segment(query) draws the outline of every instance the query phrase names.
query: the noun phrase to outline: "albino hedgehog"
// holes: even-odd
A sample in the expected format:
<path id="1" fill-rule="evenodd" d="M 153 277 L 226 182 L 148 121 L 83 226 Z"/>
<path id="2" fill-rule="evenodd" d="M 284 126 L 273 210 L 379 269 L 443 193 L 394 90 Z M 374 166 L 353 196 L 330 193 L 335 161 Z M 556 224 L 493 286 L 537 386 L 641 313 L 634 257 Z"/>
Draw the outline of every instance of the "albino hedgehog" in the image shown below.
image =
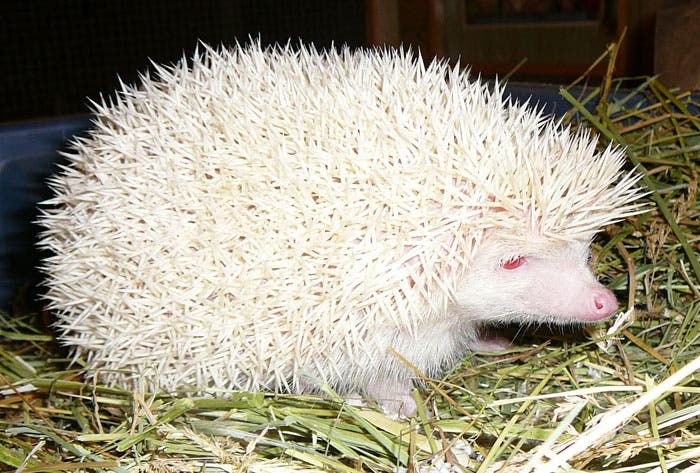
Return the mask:
<path id="1" fill-rule="evenodd" d="M 416 409 L 410 394 L 414 372 L 391 349 L 428 376 L 436 376 L 470 349 L 499 346 L 481 335 L 484 325 L 504 322 L 551 323 L 593 322 L 609 316 L 618 309 L 614 295 L 597 281 L 588 266 L 590 238 L 604 226 L 640 211 L 636 173 L 623 171 L 623 150 L 609 148 L 597 153 L 595 138 L 569 131 L 538 112 L 511 102 L 458 69 L 437 61 L 426 67 L 409 53 L 395 50 L 317 51 L 305 47 L 264 49 L 255 44 L 223 51 L 209 48 L 169 68 L 156 67 L 157 78 L 144 76 L 139 87 L 124 86 L 112 102 L 95 104 L 95 124 L 89 136 L 75 140 L 68 165 L 50 181 L 56 195 L 41 212 L 42 246 L 54 253 L 44 261 L 49 308 L 57 314 L 59 338 L 105 382 L 173 390 L 263 390 L 309 392 L 326 383 L 342 393 L 359 391 L 409 415 Z"/>

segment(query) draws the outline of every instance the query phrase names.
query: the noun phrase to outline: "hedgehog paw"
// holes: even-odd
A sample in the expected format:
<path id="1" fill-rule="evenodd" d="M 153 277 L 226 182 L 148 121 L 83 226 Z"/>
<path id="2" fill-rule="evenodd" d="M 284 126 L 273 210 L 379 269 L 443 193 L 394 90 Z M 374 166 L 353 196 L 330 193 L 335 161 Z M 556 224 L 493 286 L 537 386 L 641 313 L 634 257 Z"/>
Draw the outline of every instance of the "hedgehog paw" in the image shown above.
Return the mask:
<path id="1" fill-rule="evenodd" d="M 469 345 L 470 350 L 490 353 L 503 351 L 508 349 L 512 346 L 512 342 L 508 338 L 497 336 L 488 336 L 477 339 Z"/>
<path id="2" fill-rule="evenodd" d="M 417 409 L 416 403 L 411 394 L 414 385 L 410 381 L 390 380 L 382 380 L 374 383 L 365 389 L 366 394 L 375 400 L 387 415 L 398 418 L 409 418 L 415 416 Z"/>

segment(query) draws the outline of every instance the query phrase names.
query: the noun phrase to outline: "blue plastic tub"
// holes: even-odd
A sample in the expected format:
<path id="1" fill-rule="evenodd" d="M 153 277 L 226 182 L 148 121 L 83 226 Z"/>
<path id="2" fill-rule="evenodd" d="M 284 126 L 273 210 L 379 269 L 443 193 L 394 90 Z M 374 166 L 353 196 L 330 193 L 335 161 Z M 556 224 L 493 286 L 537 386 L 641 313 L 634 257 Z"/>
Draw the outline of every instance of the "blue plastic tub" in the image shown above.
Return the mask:
<path id="1" fill-rule="evenodd" d="M 37 203 L 49 197 L 50 193 L 46 183 L 46 178 L 56 170 L 56 163 L 61 159 L 58 150 L 65 148 L 67 142 L 71 137 L 84 131 L 90 124 L 88 117 L 74 117 L 32 123 L 0 126 L 0 309 L 7 309 L 18 291 L 26 290 L 31 299 L 39 275 L 36 269 L 39 257 L 34 245 L 38 228 L 33 223 L 37 215 Z"/>

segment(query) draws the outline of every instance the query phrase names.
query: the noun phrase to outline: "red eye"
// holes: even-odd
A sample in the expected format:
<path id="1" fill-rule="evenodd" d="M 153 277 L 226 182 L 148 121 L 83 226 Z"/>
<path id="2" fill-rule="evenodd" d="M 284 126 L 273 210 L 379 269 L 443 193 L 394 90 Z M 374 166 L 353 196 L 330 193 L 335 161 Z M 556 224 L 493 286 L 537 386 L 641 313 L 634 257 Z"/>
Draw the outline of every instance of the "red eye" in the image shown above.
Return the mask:
<path id="1" fill-rule="evenodd" d="M 501 264 L 502 268 L 507 270 L 511 270 L 515 269 L 519 267 L 523 264 L 525 263 L 525 257 L 521 256 L 517 257 L 515 257 L 505 261 Z"/>

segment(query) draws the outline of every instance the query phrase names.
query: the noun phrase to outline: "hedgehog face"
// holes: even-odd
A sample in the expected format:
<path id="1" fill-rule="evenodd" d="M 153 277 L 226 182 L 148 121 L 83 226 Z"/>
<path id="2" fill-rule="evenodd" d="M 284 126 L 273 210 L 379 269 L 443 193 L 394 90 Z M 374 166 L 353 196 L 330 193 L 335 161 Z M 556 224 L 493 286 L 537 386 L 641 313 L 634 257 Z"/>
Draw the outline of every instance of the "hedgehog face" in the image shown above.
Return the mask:
<path id="1" fill-rule="evenodd" d="M 515 240 L 491 236 L 485 240 L 476 254 L 471 270 L 460 283 L 455 297 L 461 315 L 473 320 L 506 322 L 517 321 L 553 323 L 584 322 L 594 322 L 612 315 L 618 307 L 613 293 L 598 283 L 589 266 L 589 245 L 587 241 L 559 241 L 533 236 Z"/>

